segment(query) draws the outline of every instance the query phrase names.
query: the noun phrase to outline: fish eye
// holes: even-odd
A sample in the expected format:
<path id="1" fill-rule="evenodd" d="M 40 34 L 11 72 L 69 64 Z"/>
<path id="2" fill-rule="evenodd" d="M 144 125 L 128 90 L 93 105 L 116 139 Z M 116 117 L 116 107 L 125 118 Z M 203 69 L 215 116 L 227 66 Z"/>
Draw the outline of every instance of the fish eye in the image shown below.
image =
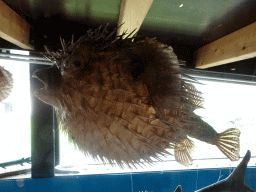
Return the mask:
<path id="1" fill-rule="evenodd" d="M 83 63 L 79 60 L 75 60 L 73 63 L 74 66 L 76 67 L 80 67 L 82 64 Z"/>
<path id="2" fill-rule="evenodd" d="M 67 59 L 65 63 L 65 67 L 68 68 L 79 68 L 83 65 L 84 61 L 83 58 L 79 57 L 81 56 L 74 55 L 68 58 Z"/>

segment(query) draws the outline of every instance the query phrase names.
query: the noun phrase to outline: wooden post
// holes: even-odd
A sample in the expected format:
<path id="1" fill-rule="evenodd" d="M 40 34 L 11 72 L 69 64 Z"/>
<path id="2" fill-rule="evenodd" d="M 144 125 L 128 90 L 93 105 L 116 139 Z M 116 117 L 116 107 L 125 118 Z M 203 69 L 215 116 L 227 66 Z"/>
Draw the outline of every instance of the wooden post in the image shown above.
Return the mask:
<path id="1" fill-rule="evenodd" d="M 0 37 L 24 49 L 28 49 L 33 50 L 33 46 L 29 44 L 29 40 L 30 26 L 25 20 L 14 11 L 2 1 L 0 0 Z"/>
<path id="2" fill-rule="evenodd" d="M 195 67 L 198 68 L 202 68 L 202 69 L 216 66 L 228 63 L 234 62 L 251 58 L 256 56 L 256 22 L 221 38 L 217 40 L 198 49 L 195 53 Z"/>
<path id="3" fill-rule="evenodd" d="M 127 30 L 127 34 L 131 33 L 132 31 L 136 29 L 137 30 L 133 33 L 135 34 L 139 29 L 151 6 L 154 0 L 123 0 L 121 1 L 120 10 L 119 21 L 119 25 L 123 24 L 118 30 L 118 34 L 116 35 L 121 35 L 123 32 Z"/>

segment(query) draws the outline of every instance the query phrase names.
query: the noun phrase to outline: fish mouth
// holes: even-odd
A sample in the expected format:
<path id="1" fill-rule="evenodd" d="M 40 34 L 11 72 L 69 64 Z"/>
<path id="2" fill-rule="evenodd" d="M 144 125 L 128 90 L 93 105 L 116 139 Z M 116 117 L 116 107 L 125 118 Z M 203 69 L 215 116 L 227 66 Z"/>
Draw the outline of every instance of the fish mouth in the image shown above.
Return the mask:
<path id="1" fill-rule="evenodd" d="M 33 94 L 38 98 L 43 101 L 44 101 L 43 97 L 49 95 L 50 95 L 45 88 L 46 87 L 42 87 L 44 88 L 36 89 Z"/>
<path id="2" fill-rule="evenodd" d="M 35 71 L 32 76 L 34 78 L 35 78 L 40 81 L 43 85 L 43 87 L 35 90 L 34 93 L 35 96 L 38 97 L 43 94 L 46 94 L 49 86 L 48 85 L 41 77 L 43 75 L 40 75 L 41 71 L 42 70 L 37 70 L 39 71 Z"/>
<path id="3" fill-rule="evenodd" d="M 48 84 L 41 79 L 35 74 L 33 74 L 32 77 L 37 79 L 38 80 L 43 83 L 43 87 L 36 89 L 33 93 L 33 95 L 42 101 L 48 104 L 50 104 L 49 101 L 51 99 L 51 95 L 48 89 L 49 85 L 48 87 Z"/>
<path id="4" fill-rule="evenodd" d="M 35 90 L 34 93 L 35 96 L 42 101 L 53 106 L 56 106 L 56 104 L 58 92 L 61 86 L 61 75 L 59 69 L 55 66 L 51 66 L 53 67 L 50 67 L 38 70 L 33 73 L 32 77 L 37 79 L 38 80 L 43 83 L 43 87 L 40 88 Z"/>
<path id="5" fill-rule="evenodd" d="M 51 67 L 50 67 L 38 70 L 33 73 L 32 77 L 37 79 L 43 83 L 44 87 L 44 89 L 48 91 L 53 90 L 59 89 L 60 86 L 62 81 L 62 77 L 60 71 L 57 66 L 53 66 Z"/>

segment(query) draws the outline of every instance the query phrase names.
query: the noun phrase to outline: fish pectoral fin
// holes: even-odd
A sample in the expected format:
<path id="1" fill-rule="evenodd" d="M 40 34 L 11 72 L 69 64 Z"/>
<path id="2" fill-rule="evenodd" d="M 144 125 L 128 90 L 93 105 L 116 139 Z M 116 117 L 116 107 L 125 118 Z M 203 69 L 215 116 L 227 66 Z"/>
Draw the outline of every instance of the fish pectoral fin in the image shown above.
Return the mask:
<path id="1" fill-rule="evenodd" d="M 231 128 L 219 134 L 219 137 L 217 141 L 217 146 L 231 161 L 235 161 L 239 160 L 240 156 L 239 154 L 240 148 L 240 142 L 239 138 L 240 134 L 240 130 L 236 128 Z"/>
<path id="2" fill-rule="evenodd" d="M 186 138 L 181 141 L 182 142 L 176 143 L 175 144 L 174 149 L 174 153 L 175 159 L 176 161 L 183 165 L 188 166 L 192 164 L 192 157 L 191 157 L 195 147 L 192 141 L 187 138 Z"/>

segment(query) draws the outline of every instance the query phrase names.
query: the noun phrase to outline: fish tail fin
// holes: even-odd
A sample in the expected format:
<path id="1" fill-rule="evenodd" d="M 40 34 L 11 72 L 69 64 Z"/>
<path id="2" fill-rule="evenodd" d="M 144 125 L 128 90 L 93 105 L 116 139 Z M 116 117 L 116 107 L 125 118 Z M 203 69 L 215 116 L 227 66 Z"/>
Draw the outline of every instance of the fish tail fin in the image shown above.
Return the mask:
<path id="1" fill-rule="evenodd" d="M 231 161 L 235 161 L 239 160 L 240 156 L 239 154 L 240 148 L 240 142 L 239 138 L 240 134 L 240 130 L 236 128 L 231 128 L 219 134 L 219 137 L 216 145 Z"/>
<path id="2" fill-rule="evenodd" d="M 181 142 L 175 143 L 174 149 L 174 153 L 175 159 L 176 161 L 183 165 L 188 166 L 192 164 L 192 157 L 191 157 L 195 147 L 192 141 L 187 138 L 184 138 Z"/>

